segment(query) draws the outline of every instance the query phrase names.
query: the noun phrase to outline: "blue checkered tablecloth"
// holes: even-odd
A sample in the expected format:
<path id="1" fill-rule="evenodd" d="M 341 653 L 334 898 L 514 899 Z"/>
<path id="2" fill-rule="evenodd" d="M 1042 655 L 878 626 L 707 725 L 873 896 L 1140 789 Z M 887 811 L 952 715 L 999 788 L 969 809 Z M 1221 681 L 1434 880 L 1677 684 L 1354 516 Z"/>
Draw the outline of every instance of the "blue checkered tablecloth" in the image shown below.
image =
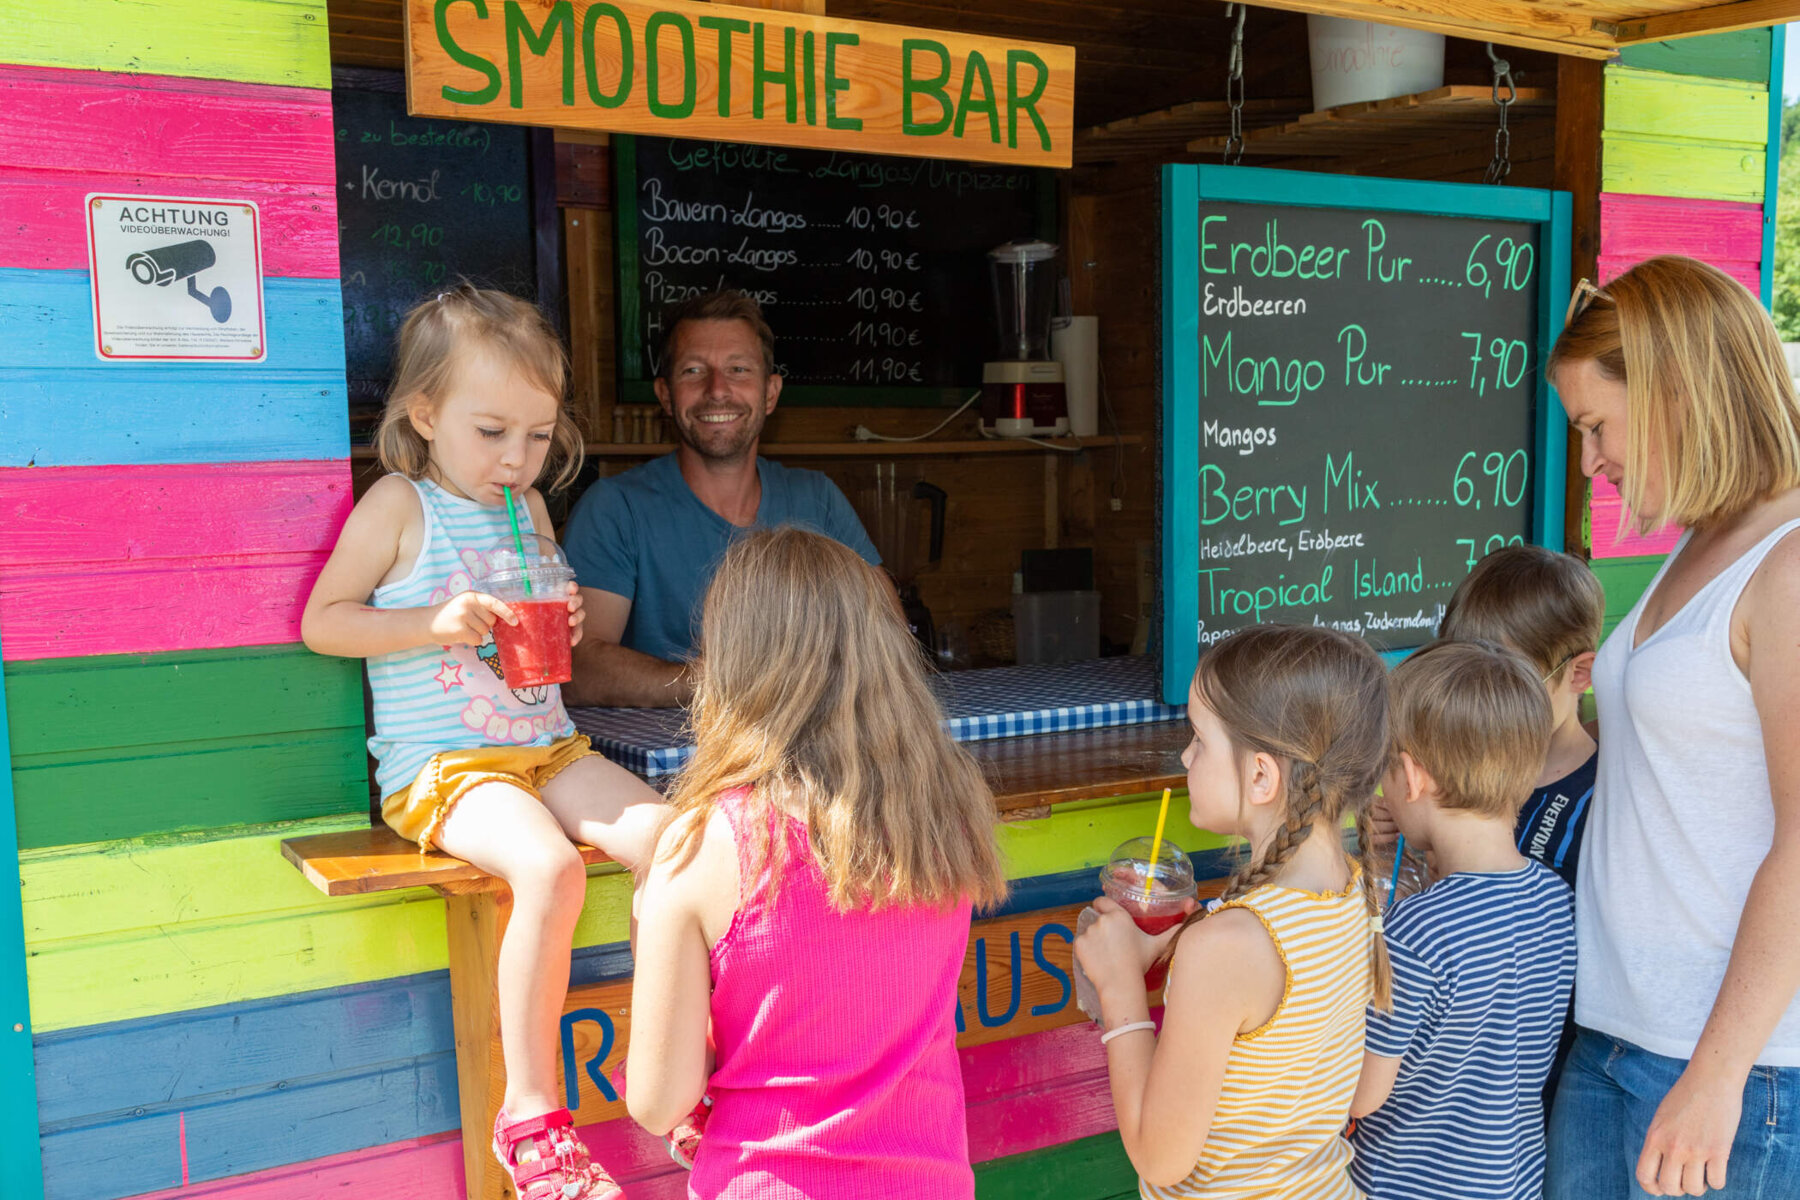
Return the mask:
<path id="1" fill-rule="evenodd" d="M 1055 665 L 1016 666 L 943 674 L 932 681 L 946 714 L 948 731 L 958 742 L 1176 720 L 1185 716 L 1185 707 L 1166 705 L 1156 698 L 1156 665 L 1149 656 L 1131 656 Z M 609 759 L 650 778 L 670 774 L 685 764 L 692 750 L 683 710 L 574 708 L 569 711 L 574 722 Z"/>

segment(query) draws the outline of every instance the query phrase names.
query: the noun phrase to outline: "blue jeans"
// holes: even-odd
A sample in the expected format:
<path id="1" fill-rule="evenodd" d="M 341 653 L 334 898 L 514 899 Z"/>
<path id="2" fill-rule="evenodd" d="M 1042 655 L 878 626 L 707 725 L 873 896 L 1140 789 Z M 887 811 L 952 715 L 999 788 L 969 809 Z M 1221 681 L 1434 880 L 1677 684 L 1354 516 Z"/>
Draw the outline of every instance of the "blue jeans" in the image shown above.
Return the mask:
<path id="1" fill-rule="evenodd" d="M 1650 1195 L 1637 1186 L 1635 1171 L 1652 1118 L 1686 1066 L 1686 1061 L 1654 1054 L 1627 1042 L 1582 1027 L 1562 1073 L 1550 1122 L 1545 1200 L 1633 1200 Z M 1757 1067 L 1753 1068 L 1745 1086 L 1741 1122 L 1728 1159 L 1726 1188 L 1705 1193 L 1716 1200 L 1793 1200 L 1800 1195 L 1800 1068 Z"/>

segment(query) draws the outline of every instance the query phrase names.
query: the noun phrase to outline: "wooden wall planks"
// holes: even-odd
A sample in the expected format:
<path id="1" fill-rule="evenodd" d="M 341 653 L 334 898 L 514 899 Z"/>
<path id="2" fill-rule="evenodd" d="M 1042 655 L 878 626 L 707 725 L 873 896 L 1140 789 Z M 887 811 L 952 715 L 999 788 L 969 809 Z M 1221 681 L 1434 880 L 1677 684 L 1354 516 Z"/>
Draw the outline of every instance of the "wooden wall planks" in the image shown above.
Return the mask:
<path id="1" fill-rule="evenodd" d="M 0 467 L 344 459 L 349 452 L 339 289 L 336 280 L 269 279 L 265 286 L 270 356 L 265 364 L 222 366 L 170 364 L 100 365 L 91 344 L 92 322 L 88 272 L 0 269 L 0 328 L 8 331 L 8 360 L 0 369 Z"/>
<path id="2" fill-rule="evenodd" d="M 7 660 L 181 650 L 297 641 L 301 606 L 351 506 L 348 462 L 319 462 L 0 469 L 0 516 L 10 533 L 0 548 L 0 620 L 5 620 Z"/>
<path id="3" fill-rule="evenodd" d="M 54 0 L 15 0 L 0 8 L 0 41 L 6 61 L 16 64 L 136 73 L 140 72 L 314 88 L 330 86 L 325 0 L 212 0 L 201 6 L 190 0 L 106 0 L 77 4 Z"/>
<path id="4" fill-rule="evenodd" d="M 1666 42 L 1640 43 L 1622 48 L 1618 61 L 1628 67 L 1718 79 L 1737 79 L 1767 84 L 1771 29 L 1760 28 Z"/>
<path id="5" fill-rule="evenodd" d="M 1760 203 L 1763 195 L 1768 96 L 1767 84 L 1662 73 L 1615 65 L 1606 68 L 1602 191 Z"/>
<path id="6" fill-rule="evenodd" d="M 1627 522 L 1628 514 L 1621 496 L 1603 476 L 1592 480 L 1591 512 L 1592 516 L 1591 551 L 1594 559 L 1635 557 L 1647 555 L 1665 555 L 1673 549 L 1680 535 L 1679 528 L 1667 527 L 1640 536 Z"/>

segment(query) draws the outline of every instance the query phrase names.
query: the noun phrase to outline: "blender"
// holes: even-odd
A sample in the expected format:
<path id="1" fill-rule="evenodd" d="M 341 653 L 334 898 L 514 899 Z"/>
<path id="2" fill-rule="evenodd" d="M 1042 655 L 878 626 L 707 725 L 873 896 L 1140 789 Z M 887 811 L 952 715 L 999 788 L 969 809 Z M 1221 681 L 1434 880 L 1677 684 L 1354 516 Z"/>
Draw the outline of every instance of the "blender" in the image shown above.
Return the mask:
<path id="1" fill-rule="evenodd" d="M 984 436 L 1033 437 L 1064 435 L 1069 429 L 1063 365 L 1053 359 L 1050 348 L 1051 319 L 1057 291 L 1056 246 L 1044 241 L 1009 242 L 988 252 L 998 336 L 998 358 L 984 364 L 979 425 Z"/>
<path id="2" fill-rule="evenodd" d="M 920 567 L 938 563 L 942 557 L 947 496 L 943 489 L 923 479 L 919 466 L 888 461 L 874 463 L 874 480 L 861 482 L 849 493 L 867 534 L 882 558 L 884 567 L 894 580 L 908 627 L 929 656 L 936 653 L 936 633 L 931 613 L 921 599 L 916 579 Z M 930 524 L 926 559 L 919 559 L 921 501 L 926 501 Z"/>

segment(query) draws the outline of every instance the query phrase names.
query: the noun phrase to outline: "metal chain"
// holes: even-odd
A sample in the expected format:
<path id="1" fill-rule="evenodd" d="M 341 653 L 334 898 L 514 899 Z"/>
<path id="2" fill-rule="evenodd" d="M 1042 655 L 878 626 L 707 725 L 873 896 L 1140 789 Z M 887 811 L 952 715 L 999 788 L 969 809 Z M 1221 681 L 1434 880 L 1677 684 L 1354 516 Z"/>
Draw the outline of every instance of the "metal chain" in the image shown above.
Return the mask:
<path id="1" fill-rule="evenodd" d="M 1245 96 L 1243 74 L 1243 48 L 1244 28 L 1248 5 L 1240 3 L 1226 4 L 1226 15 L 1228 20 L 1236 10 L 1236 19 L 1231 42 L 1227 88 L 1227 100 L 1230 112 L 1230 129 L 1223 153 L 1223 162 L 1227 165 L 1238 165 L 1242 162 L 1244 146 L 1242 112 Z"/>
<path id="2" fill-rule="evenodd" d="M 1486 52 L 1492 64 L 1493 80 L 1492 99 L 1498 110 L 1499 122 L 1495 137 L 1494 154 L 1484 176 L 1484 184 L 1503 185 L 1512 168 L 1510 160 L 1510 135 L 1508 127 L 1508 110 L 1517 98 L 1517 89 L 1513 80 L 1509 62 L 1497 56 L 1493 44 L 1487 43 Z M 1507 94 L 1502 97 L 1502 86 Z"/>

